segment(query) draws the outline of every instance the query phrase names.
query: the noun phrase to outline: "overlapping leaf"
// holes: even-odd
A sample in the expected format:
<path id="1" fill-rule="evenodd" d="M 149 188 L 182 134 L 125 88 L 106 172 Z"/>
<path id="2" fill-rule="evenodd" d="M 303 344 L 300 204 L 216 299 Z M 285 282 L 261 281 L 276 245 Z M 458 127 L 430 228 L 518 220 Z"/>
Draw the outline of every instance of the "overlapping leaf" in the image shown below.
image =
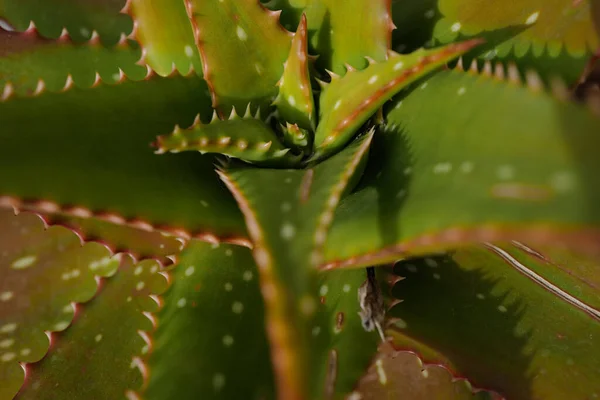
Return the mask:
<path id="1" fill-rule="evenodd" d="M 189 15 L 194 26 L 196 41 L 202 60 L 204 76 L 208 83 L 213 97 L 213 107 L 218 108 L 224 115 L 228 115 L 232 106 L 244 110 L 249 103 L 266 105 L 277 92 L 275 85 L 283 73 L 283 65 L 289 50 L 292 35 L 279 25 L 277 14 L 268 12 L 259 2 L 252 0 L 228 0 L 218 1 L 186 0 Z"/>
<path id="2" fill-rule="evenodd" d="M 529 27 L 514 38 L 498 46 L 485 56 L 489 58 L 496 58 L 506 61 L 514 61 L 525 69 L 533 67 L 545 78 L 560 75 L 570 83 L 575 83 L 582 72 L 590 56 L 598 47 L 600 43 L 594 29 L 590 9 L 592 1 L 576 1 L 564 0 L 549 2 L 539 0 L 515 1 L 499 4 L 477 0 L 462 1 L 450 0 L 438 0 L 438 6 L 443 18 L 436 23 L 434 37 L 444 43 L 461 38 L 477 35 L 483 32 L 519 25 Z"/>
<path id="3" fill-rule="evenodd" d="M 273 379 L 268 344 L 265 333 L 263 301 L 260 294 L 257 270 L 249 250 L 238 246 L 224 245 L 217 247 L 193 240 L 182 254 L 180 261 L 172 270 L 173 284 L 164 296 L 165 306 L 158 316 L 158 328 L 153 340 L 152 351 L 148 359 L 150 381 L 143 394 L 148 400 L 169 398 L 196 399 L 199 395 L 207 399 L 220 399 L 255 398 L 274 399 Z"/>
<path id="4" fill-rule="evenodd" d="M 196 114 L 209 115 L 209 107 L 205 84 L 198 78 L 174 76 L 167 78 L 156 77 L 138 82 L 127 81 L 115 86 L 103 85 L 87 90 L 74 89 L 62 94 L 46 93 L 38 97 L 19 99 L 0 104 L 2 147 L 0 151 L 0 192 L 4 205 L 10 204 L 13 196 L 27 201 L 22 207 L 35 206 L 34 200 L 52 201 L 40 209 L 77 216 L 96 215 L 118 223 L 137 223 L 141 221 L 147 225 L 182 229 L 193 234 L 207 233 L 223 237 L 243 235 L 245 230 L 237 206 L 213 172 L 213 159 L 199 154 L 187 154 L 156 156 L 149 145 L 157 135 L 170 131 L 175 124 L 189 125 Z"/>
<path id="5" fill-rule="evenodd" d="M 31 29 L 23 33 L 0 31 L 0 76 L 1 100 L 5 101 L 15 94 L 23 96 L 41 92 L 45 89 L 52 91 L 67 90 L 73 85 L 80 87 L 90 87 L 95 83 L 97 76 L 108 82 L 121 81 L 123 72 L 134 79 L 142 79 L 146 73 L 145 68 L 135 64 L 142 57 L 136 43 L 124 39 L 114 47 L 104 47 L 97 39 L 81 44 L 74 44 L 68 34 L 57 40 L 51 40 L 40 37 L 37 30 Z"/>
<path id="6" fill-rule="evenodd" d="M 117 273 L 104 282 L 97 296 L 91 301 L 78 307 L 75 322 L 63 332 L 52 336 L 52 345 L 50 351 L 41 361 L 27 366 L 26 382 L 16 399 L 51 399 L 60 398 L 65 400 L 87 398 L 128 398 L 146 382 L 147 370 L 140 358 L 150 350 L 151 343 L 150 338 L 155 326 L 153 314 L 160 308 L 157 296 L 167 288 L 167 281 L 160 271 L 156 261 L 146 260 L 136 266 L 129 257 L 124 257 Z"/>
<path id="7" fill-rule="evenodd" d="M 497 390 L 507 398 L 522 399 L 538 398 L 551 399 L 576 398 L 594 398 L 600 394 L 600 386 L 596 377 L 599 366 L 597 336 L 600 330 L 600 312 L 578 300 L 573 302 L 573 295 L 563 290 L 578 280 L 562 271 L 554 270 L 550 281 L 537 274 L 521 261 L 538 262 L 513 246 L 489 246 L 485 248 L 481 247 L 459 250 L 449 255 L 403 261 L 396 266 L 396 273 L 406 278 L 394 286 L 392 295 L 404 301 L 392 309 L 389 316 L 401 318 L 395 322 L 394 346 L 416 349 L 426 361 L 444 364 L 456 374 L 467 377 L 476 386 Z"/>
<path id="8" fill-rule="evenodd" d="M 320 118 L 315 138 L 315 153 L 312 158 L 317 160 L 327 156 L 345 145 L 362 125 L 390 98 L 411 83 L 471 49 L 480 42 L 471 41 L 432 50 L 421 50 L 408 55 L 394 55 L 388 61 L 380 63 L 373 63 L 366 69 L 362 71 L 350 71 L 341 78 L 333 75 L 333 81 L 324 87 L 320 100 Z"/>
<path id="9" fill-rule="evenodd" d="M 340 204 L 326 248 L 326 259 L 334 266 L 340 261 L 352 258 L 345 264 L 360 265 L 389 261 L 407 252 L 421 252 L 465 242 L 520 238 L 531 243 L 562 241 L 590 252 L 597 252 L 600 195 L 596 189 L 596 173 L 600 168 L 594 149 L 599 140 L 600 120 L 582 106 L 558 99 L 537 89 L 462 72 L 440 72 L 402 100 L 398 100 L 388 116 L 389 131 L 377 137 L 371 162 L 362 187 Z"/>
<path id="10" fill-rule="evenodd" d="M 88 301 L 98 291 L 95 277 L 113 275 L 118 265 L 118 257 L 111 258 L 108 251 L 98 244 L 88 244 L 82 247 L 78 238 L 64 228 L 54 227 L 45 232 L 43 222 L 36 215 L 26 214 L 16 216 L 9 211 L 0 211 L 0 382 L 0 398 L 11 399 L 22 385 L 24 374 L 18 362 L 30 363 L 40 360 L 48 351 L 49 339 L 44 332 L 62 331 L 70 325 L 75 313 L 75 303 Z"/>
<path id="11" fill-rule="evenodd" d="M 24 0 L 16 2 L 11 0 L 1 0 L 0 5 L 0 16 L 6 20 L 19 31 L 25 31 L 32 20 L 46 38 L 58 38 L 63 28 L 67 29 L 75 40 L 79 42 L 91 39 L 92 32 L 97 31 L 105 44 L 113 44 L 117 42 L 122 33 L 128 34 L 132 28 L 132 20 L 120 12 L 127 0 L 108 0 L 90 1 L 68 0 Z"/>
<path id="12" fill-rule="evenodd" d="M 182 74 L 187 74 L 192 69 L 199 73 L 203 72 L 191 24 L 185 8 L 184 1 L 160 0 L 129 0 L 128 6 L 125 10 L 135 22 L 132 35 L 141 45 L 145 54 L 145 61 L 160 75 L 165 76 L 171 73 L 174 67 Z"/>
<path id="13" fill-rule="evenodd" d="M 321 398 L 325 387 L 349 391 L 348 380 L 356 379 L 360 366 L 364 367 L 375 347 L 366 346 L 350 354 L 345 350 L 354 339 L 365 336 L 356 314 L 348 317 L 348 325 L 339 336 L 331 338 L 333 322 L 339 312 L 347 312 L 347 303 L 341 298 L 331 300 L 333 309 L 319 312 L 317 294 L 324 296 L 328 293 L 327 285 L 344 286 L 338 277 L 325 277 L 321 283 L 314 267 L 319 263 L 321 247 L 326 237 L 333 211 L 347 185 L 353 187 L 353 177 L 362 170 L 360 166 L 372 137 L 370 133 L 330 160 L 309 170 L 273 170 L 242 168 L 233 168 L 223 173 L 223 178 L 236 197 L 245 216 L 250 235 L 254 243 L 254 257 L 259 267 L 262 294 L 265 300 L 267 332 L 271 348 L 279 398 Z M 346 276 L 349 291 L 357 288 L 357 282 L 366 279 L 360 270 L 358 275 Z M 330 382 L 332 372 L 340 378 L 340 383 Z M 339 364 L 338 357 L 342 360 L 349 356 L 350 361 Z M 344 339 L 347 334 L 353 338 Z M 350 298 L 356 300 L 355 293 Z M 341 295 L 338 289 L 334 294 Z"/>

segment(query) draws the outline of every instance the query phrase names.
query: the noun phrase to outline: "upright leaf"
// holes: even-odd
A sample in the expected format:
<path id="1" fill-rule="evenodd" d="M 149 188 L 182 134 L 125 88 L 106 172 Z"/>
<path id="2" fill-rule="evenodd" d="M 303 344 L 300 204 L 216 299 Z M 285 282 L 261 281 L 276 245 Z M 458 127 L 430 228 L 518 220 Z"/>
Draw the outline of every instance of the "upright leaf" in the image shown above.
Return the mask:
<path id="1" fill-rule="evenodd" d="M 360 71 L 352 70 L 340 78 L 332 74 L 333 81 L 324 87 L 320 97 L 320 104 L 319 111 L 320 117 L 315 139 L 315 153 L 311 159 L 316 160 L 326 157 L 346 145 L 361 125 L 365 123 L 371 115 L 395 94 L 412 82 L 424 76 L 476 46 L 480 41 L 471 41 L 432 50 L 420 50 L 408 55 L 399 55 L 395 54 L 387 61 L 380 63 L 372 63 L 367 69 Z"/>
<path id="2" fill-rule="evenodd" d="M 183 1 L 162 0 L 129 0 L 128 5 L 124 10 L 133 20 L 133 30 L 130 36 L 141 44 L 145 57 L 144 61 L 161 76 L 167 76 L 175 67 L 181 74 L 188 74 L 192 69 L 200 74 L 202 69 L 198 51 L 195 42 L 192 26 L 187 15 L 185 6 Z"/>
<path id="3" fill-rule="evenodd" d="M 269 12 L 257 0 L 186 0 L 188 12 L 193 24 L 196 41 L 202 60 L 204 76 L 211 90 L 214 108 L 218 108 L 224 115 L 229 114 L 232 105 L 239 109 L 245 109 L 248 104 L 268 104 L 277 93 L 276 84 L 283 72 L 283 64 L 290 48 L 291 34 L 279 25 L 278 14 Z"/>
<path id="4" fill-rule="evenodd" d="M 327 312 L 319 312 L 317 294 L 327 295 L 327 288 L 321 290 L 316 268 L 321 258 L 321 251 L 335 207 L 349 182 L 360 167 L 372 137 L 370 133 L 335 157 L 309 170 L 271 170 L 247 168 L 232 168 L 220 174 L 238 201 L 246 219 L 249 233 L 254 243 L 253 253 L 259 269 L 261 289 L 265 303 L 267 333 L 271 347 L 271 354 L 276 380 L 278 397 L 289 399 L 323 398 L 328 375 L 326 366 L 331 364 L 331 330 L 327 329 L 334 317 Z M 352 362 L 338 365 L 334 372 L 348 380 L 348 372 L 357 366 Z M 343 335 L 356 334 L 356 324 L 352 323 Z M 374 346 L 361 349 L 369 354 L 374 350 Z M 357 287 L 354 282 L 349 281 L 350 287 Z M 362 328 L 358 323 L 358 330 L 363 333 Z M 334 299 L 333 308 L 338 306 Z M 347 389 L 347 382 L 342 386 Z"/>

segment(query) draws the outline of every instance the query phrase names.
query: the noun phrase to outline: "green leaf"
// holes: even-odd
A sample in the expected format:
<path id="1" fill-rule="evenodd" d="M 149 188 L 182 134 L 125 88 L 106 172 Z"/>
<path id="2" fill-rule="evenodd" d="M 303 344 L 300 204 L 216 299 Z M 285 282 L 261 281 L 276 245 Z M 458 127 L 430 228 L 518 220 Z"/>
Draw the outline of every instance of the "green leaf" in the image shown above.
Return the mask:
<path id="1" fill-rule="evenodd" d="M 63 331 L 70 325 L 75 313 L 75 303 L 85 302 L 91 299 L 97 291 L 96 276 L 112 276 L 118 265 L 118 257 L 110 258 L 108 250 L 97 244 L 88 244 L 82 247 L 78 238 L 72 233 L 63 228 L 55 227 L 45 230 L 44 224 L 37 216 L 30 214 L 15 215 L 8 211 L 0 211 L 0 382 L 0 398 L 11 400 L 23 383 L 24 374 L 18 362 L 31 363 L 39 360 L 47 353 L 50 342 L 45 332 Z"/>
<path id="2" fill-rule="evenodd" d="M 40 37 L 36 29 L 32 28 L 22 33 L 0 31 L 0 39 L 3 45 L 0 51 L 0 86 L 2 90 L 1 100 L 4 101 L 16 94 L 21 96 L 37 94 L 47 90 L 53 91 L 68 90 L 74 85 L 81 87 L 91 87 L 100 79 L 112 83 L 121 81 L 123 71 L 134 80 L 142 79 L 146 73 L 146 69 L 136 64 L 141 55 L 137 44 L 124 38 L 114 47 L 108 48 L 99 43 L 98 39 L 93 39 L 83 44 L 74 44 L 68 35 L 63 35 L 57 40 L 51 40 Z"/>
<path id="3" fill-rule="evenodd" d="M 259 119 L 258 113 L 252 116 L 249 105 L 244 116 L 240 118 L 234 107 L 228 119 L 220 120 L 215 112 L 213 119 L 209 124 L 203 124 L 198 116 L 193 125 L 183 130 L 178 125 L 170 135 L 159 136 L 157 142 L 158 152 L 162 153 L 166 152 L 197 151 L 201 153 L 218 153 L 242 159 L 253 163 L 275 165 L 293 165 L 299 163 L 299 156 L 289 153 L 290 149 L 285 147 L 276 135 L 266 123 Z"/>
<path id="4" fill-rule="evenodd" d="M 245 109 L 248 103 L 268 105 L 277 93 L 276 84 L 283 72 L 283 66 L 290 48 L 291 34 L 279 25 L 277 14 L 267 11 L 257 0 L 186 0 L 190 17 L 195 30 L 196 40 L 202 59 L 204 77 L 208 83 L 213 97 L 213 107 L 218 109 L 224 114 L 228 114 L 233 106 L 239 109 Z"/>
<path id="5" fill-rule="evenodd" d="M 513 61 L 521 66 L 523 72 L 529 68 L 535 68 L 545 79 L 557 75 L 563 77 L 569 84 L 576 83 L 590 56 L 598 47 L 600 43 L 594 29 L 590 9 L 590 1 L 581 1 L 561 0 L 551 4 L 541 0 L 511 1 L 502 5 L 479 0 L 458 1 L 454 0 L 439 0 L 438 5 L 443 18 L 436 24 L 434 37 L 443 43 L 478 35 L 482 32 L 520 25 L 530 26 L 513 39 L 499 46 L 486 55 L 487 58 L 496 58 L 505 62 Z"/>
<path id="6" fill-rule="evenodd" d="M 10 0 L 0 0 L 0 17 L 5 19 L 19 31 L 24 31 L 30 26 L 30 22 L 34 22 L 44 37 L 57 39 L 65 27 L 75 41 L 79 42 L 89 40 L 95 30 L 105 43 L 111 45 L 118 41 L 122 33 L 128 34 L 132 28 L 132 22 L 128 17 L 120 12 L 127 0 L 99 0 L 91 1 L 69 0 L 21 0 L 17 2 Z"/>
<path id="7" fill-rule="evenodd" d="M 86 90 L 75 89 L 59 94 L 46 93 L 34 98 L 19 98 L 0 104 L 1 141 L 0 156 L 0 204 L 22 208 L 49 209 L 54 213 L 75 216 L 95 216 L 120 223 L 148 223 L 157 229 L 173 231 L 180 236 L 208 234 L 225 238 L 245 236 L 245 228 L 236 204 L 213 172 L 213 158 L 196 154 L 185 154 L 156 156 L 149 145 L 156 135 L 167 132 L 176 124 L 189 125 L 196 114 L 207 115 L 210 109 L 205 85 L 197 76 L 186 78 L 178 76 L 163 78 L 149 76 L 147 80 L 137 82 L 127 81 L 115 86 L 102 85 Z M 35 202 L 40 199 L 45 200 L 44 207 Z"/>
<path id="8" fill-rule="evenodd" d="M 303 129 L 309 129 L 314 130 L 316 122 L 315 108 L 309 73 L 308 63 L 307 40 L 307 26 L 306 17 L 303 16 L 296 32 L 293 37 L 289 55 L 284 65 L 284 70 L 283 75 L 277 84 L 279 88 L 279 93 L 274 102 L 279 112 L 281 119 L 287 123 L 294 124 Z"/>
<path id="9" fill-rule="evenodd" d="M 191 24 L 186 12 L 184 1 L 160 0 L 129 0 L 128 5 L 124 11 L 130 15 L 134 23 L 134 27 L 131 36 L 140 43 L 145 53 L 145 62 L 162 77 L 170 74 L 175 67 L 181 74 L 187 74 L 193 70 L 201 74 L 202 67 Z"/>
<path id="10" fill-rule="evenodd" d="M 387 101 L 407 85 L 424 76 L 476 46 L 480 41 L 471 41 L 432 50 L 420 50 L 408 55 L 392 54 L 391 58 L 381 63 L 373 63 L 366 69 L 361 71 L 349 70 L 347 74 L 340 78 L 332 74 L 332 82 L 326 85 L 321 93 L 319 110 L 320 118 L 315 139 L 315 153 L 312 160 L 319 160 L 342 148 L 352 137 L 358 129 L 362 125 Z"/>
<path id="11" fill-rule="evenodd" d="M 16 399 L 53 399 L 112 398 L 132 397 L 146 382 L 148 370 L 140 358 L 151 350 L 151 335 L 155 328 L 156 322 L 152 313 L 158 311 L 160 305 L 157 296 L 167 288 L 167 280 L 155 261 L 147 260 L 135 265 L 129 257 L 124 257 L 117 273 L 103 282 L 102 288 L 93 300 L 78 307 L 76 319 L 70 327 L 61 333 L 52 336 L 51 350 L 41 361 L 27 366 L 27 380 Z"/>
<path id="12" fill-rule="evenodd" d="M 153 350 L 148 359 L 148 365 L 151 372 L 149 383 L 143 395 L 149 400 L 170 398 L 187 399 L 238 399 L 242 393 L 244 398 L 252 399 L 259 398 L 274 399 L 274 387 L 268 343 L 265 336 L 264 319 L 264 309 L 257 278 L 258 272 L 249 250 L 238 246 L 224 245 L 217 247 L 193 240 L 182 253 L 180 261 L 171 271 L 173 282 L 169 290 L 164 296 L 165 306 L 158 315 L 159 325 L 154 337 Z"/>
<path id="13" fill-rule="evenodd" d="M 596 337 L 600 332 L 600 311 L 590 308 L 591 314 L 580 301 L 572 302 L 562 283 L 575 280 L 566 273 L 557 271 L 561 278 L 549 282 L 515 259 L 515 247 L 489 245 L 487 249 L 479 247 L 462 249 L 448 255 L 402 261 L 395 267 L 396 273 L 407 278 L 396 283 L 393 289 L 394 296 L 404 300 L 387 315 L 400 318 L 396 323 L 394 345 L 403 348 L 409 347 L 422 354 L 425 361 L 443 364 L 461 376 L 466 376 L 476 386 L 499 390 L 506 398 L 525 399 L 536 398 L 553 399 L 576 398 L 594 398 L 600 394 L 600 384 L 596 378 L 600 365 L 597 355 Z M 519 259 L 537 262 L 518 250 Z"/>
<path id="14" fill-rule="evenodd" d="M 596 188 L 600 162 L 595 153 L 596 145 L 600 145 L 600 120 L 581 105 L 561 100 L 536 88 L 523 87 L 519 84 L 455 71 L 441 72 L 395 104 L 388 114 L 389 131 L 377 136 L 370 165 L 360 189 L 340 204 L 327 244 L 325 257 L 330 267 L 344 265 L 369 265 L 387 262 L 407 253 L 417 254 L 462 243 L 514 239 L 533 244 L 563 242 L 586 251 L 597 252 L 600 194 Z"/>
<path id="15" fill-rule="evenodd" d="M 391 6 L 393 22 L 396 28 L 392 33 L 392 49 L 400 53 L 408 53 L 416 50 L 422 47 L 427 47 L 432 44 L 433 32 L 435 24 L 440 17 L 437 7 L 438 0 L 404 1 L 406 0 L 392 0 Z"/>
<path id="16" fill-rule="evenodd" d="M 253 254 L 258 266 L 263 296 L 265 303 L 267 332 L 272 354 L 278 397 L 288 399 L 321 398 L 327 381 L 326 374 L 323 370 L 329 363 L 332 342 L 330 328 L 334 317 L 326 312 L 318 313 L 317 293 L 324 295 L 316 268 L 321 258 L 321 249 L 333 216 L 334 209 L 347 186 L 352 186 L 354 176 L 362 171 L 361 165 L 372 137 L 372 131 L 333 158 L 309 170 L 272 170 L 237 167 L 220 174 L 238 201 L 246 219 L 249 233 L 254 244 Z M 350 362 L 346 364 L 338 364 L 337 375 L 350 380 L 357 364 Z M 353 321 L 343 335 L 356 335 L 356 325 Z M 334 296 L 331 307 L 345 307 L 345 303 L 337 303 Z M 322 334 L 315 343 L 315 329 Z M 342 387 L 347 388 L 348 384 L 345 379 Z M 366 345 L 361 351 L 370 352 Z M 353 285 L 357 281 L 348 281 Z"/>
<path id="17" fill-rule="evenodd" d="M 364 400 L 394 399 L 406 398 L 412 400 L 469 400 L 500 399 L 490 392 L 477 390 L 476 394 L 468 381 L 461 377 L 455 377 L 444 367 L 434 364 L 424 364 L 419 357 L 409 350 L 403 350 L 397 351 L 387 343 L 380 346 L 376 358 L 358 384 L 353 394 L 357 398 Z"/>

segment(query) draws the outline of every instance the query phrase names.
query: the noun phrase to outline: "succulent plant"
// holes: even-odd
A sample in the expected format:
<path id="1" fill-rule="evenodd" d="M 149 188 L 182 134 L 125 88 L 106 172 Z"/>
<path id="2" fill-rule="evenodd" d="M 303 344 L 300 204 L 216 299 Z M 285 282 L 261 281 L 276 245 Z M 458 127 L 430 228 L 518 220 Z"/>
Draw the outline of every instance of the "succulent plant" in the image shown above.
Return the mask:
<path id="1" fill-rule="evenodd" d="M 9 399 L 390 399 L 594 399 L 600 397 L 600 179 L 600 93 L 597 75 L 599 3 L 594 1 L 372 0 L 69 0 L 7 0 L 0 5 L 0 400 Z"/>

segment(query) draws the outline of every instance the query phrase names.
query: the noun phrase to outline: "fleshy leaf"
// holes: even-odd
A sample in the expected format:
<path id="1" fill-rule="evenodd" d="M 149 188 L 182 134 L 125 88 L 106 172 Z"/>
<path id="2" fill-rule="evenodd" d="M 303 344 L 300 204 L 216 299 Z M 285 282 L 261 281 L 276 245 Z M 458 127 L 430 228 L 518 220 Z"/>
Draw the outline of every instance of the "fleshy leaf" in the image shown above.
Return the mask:
<path id="1" fill-rule="evenodd" d="M 232 105 L 239 109 L 245 109 L 248 103 L 268 105 L 277 93 L 276 84 L 283 72 L 283 66 L 290 48 L 291 34 L 279 25 L 278 13 L 268 12 L 257 0 L 186 0 L 189 15 L 195 30 L 196 41 L 202 60 L 204 76 L 211 90 L 214 108 L 218 108 L 222 114 L 229 114 Z"/>
<path id="2" fill-rule="evenodd" d="M 159 310 L 160 302 L 157 296 L 167 288 L 167 280 L 156 261 L 147 260 L 135 265 L 129 257 L 123 257 L 117 273 L 105 280 L 98 294 L 93 300 L 78 307 L 75 320 L 69 328 L 51 337 L 51 350 L 41 361 L 27 366 L 27 376 L 24 385 L 16 399 L 53 399 L 78 400 L 84 398 L 128 398 L 146 382 L 148 370 L 140 358 L 150 350 L 152 333 L 155 327 L 155 317 L 151 314 Z"/>
<path id="3" fill-rule="evenodd" d="M 327 381 L 326 366 L 331 364 L 330 358 L 331 330 L 324 327 L 330 326 L 332 317 L 327 312 L 317 313 L 318 305 L 317 295 L 326 295 L 319 287 L 320 281 L 315 268 L 321 258 L 320 254 L 335 207 L 346 187 L 361 170 L 361 166 L 372 137 L 371 132 L 333 158 L 309 170 L 271 170 L 248 168 L 234 168 L 222 173 L 222 177 L 238 201 L 246 219 L 249 232 L 254 244 L 253 254 L 258 266 L 262 294 L 265 301 L 267 334 L 271 348 L 272 363 L 274 367 L 278 397 L 289 399 L 320 398 Z M 348 370 L 354 370 L 357 364 L 338 364 L 338 375 L 350 380 Z M 343 335 L 357 332 L 348 326 Z M 315 331 L 322 333 L 315 339 Z"/>
<path id="4" fill-rule="evenodd" d="M 0 156 L 0 206 L 13 205 L 14 196 L 19 209 L 40 208 L 35 201 L 42 199 L 56 205 L 49 208 L 55 214 L 103 218 L 108 221 L 115 220 L 120 224 L 147 224 L 185 236 L 205 233 L 222 237 L 245 236 L 245 228 L 236 204 L 213 171 L 213 158 L 197 154 L 155 155 L 149 145 L 158 134 L 168 132 L 176 124 L 189 125 L 198 112 L 205 116 L 210 108 L 205 85 L 199 78 L 174 76 L 166 78 L 148 76 L 148 80 L 136 82 L 126 81 L 114 86 L 102 84 L 87 90 L 74 89 L 62 94 L 46 93 L 37 97 L 11 100 L 0 104 L 1 141 Z"/>
<path id="5" fill-rule="evenodd" d="M 299 25 L 303 12 L 307 15 L 309 38 L 309 50 L 320 55 L 316 63 L 320 68 L 342 73 L 346 70 L 346 63 L 356 68 L 364 68 L 367 64 L 365 57 L 369 57 L 379 62 L 386 60 L 390 44 L 391 32 L 394 27 L 390 15 L 390 0 L 376 0 L 367 2 L 360 0 L 271 0 L 266 2 L 266 6 L 273 10 L 282 10 L 281 21 L 287 29 L 292 29 Z"/>
<path id="6" fill-rule="evenodd" d="M 64 330 L 70 325 L 75 313 L 75 303 L 87 301 L 95 295 L 97 290 L 96 277 L 112 275 L 118 266 L 118 256 L 111 258 L 108 251 L 98 244 L 88 244 L 82 247 L 78 238 L 71 232 L 59 227 L 50 228 L 46 231 L 42 222 L 37 216 L 29 214 L 16 216 L 8 211 L 0 211 L 0 383 L 0 398 L 11 400 L 23 383 L 24 374 L 18 362 L 30 363 L 41 359 L 48 351 L 49 339 L 45 332 L 55 332 Z"/>
<path id="7" fill-rule="evenodd" d="M 198 74 L 202 72 L 202 67 L 192 28 L 183 1 L 161 0 L 129 0 L 128 5 L 124 11 L 130 15 L 134 22 L 134 27 L 130 36 L 140 43 L 144 51 L 146 63 L 160 75 L 165 76 L 171 73 L 174 67 L 182 74 L 188 74 L 193 68 Z"/>
<path id="8" fill-rule="evenodd" d="M 420 50 L 408 55 L 401 55 L 395 54 L 385 62 L 379 63 L 372 63 L 367 69 L 360 71 L 351 70 L 344 76 L 340 78 L 334 75 L 331 83 L 325 86 L 321 94 L 319 111 L 320 117 L 315 139 L 315 153 L 312 159 L 317 160 L 328 156 L 342 147 L 350 140 L 360 126 L 366 122 L 371 115 L 395 94 L 412 82 L 424 76 L 476 46 L 480 42 L 475 40 L 432 50 Z"/>
<path id="9" fill-rule="evenodd" d="M 563 292 L 562 282 L 574 279 L 564 272 L 559 279 L 548 282 L 512 257 L 515 248 L 490 246 L 486 248 L 476 247 L 459 250 L 449 255 L 403 261 L 396 266 L 395 272 L 405 278 L 394 285 L 393 296 L 403 300 L 387 314 L 392 318 L 399 318 L 395 323 L 394 345 L 399 348 L 411 348 L 422 354 L 424 360 L 442 364 L 461 376 L 466 376 L 476 386 L 497 390 L 507 398 L 526 399 L 534 398 L 553 399 L 576 398 L 594 398 L 600 394 L 600 384 L 596 378 L 600 363 L 598 358 L 596 337 L 600 334 L 600 312 L 596 309 L 592 315 L 580 304 L 569 302 L 569 293 Z"/>
<path id="10" fill-rule="evenodd" d="M 426 365 L 413 353 L 409 351 L 396 351 L 386 342 L 379 347 L 379 351 L 366 374 L 361 379 L 352 395 L 362 400 L 397 399 L 403 398 L 413 400 L 476 400 L 501 399 L 501 397 L 487 391 L 478 391 L 474 393 L 471 385 L 467 380 L 452 376 L 444 367 L 437 365 Z"/>
<path id="11" fill-rule="evenodd" d="M 298 163 L 300 157 L 289 153 L 290 148 L 285 148 L 277 136 L 266 123 L 259 119 L 257 115 L 252 117 L 249 105 L 245 115 L 241 118 L 233 108 L 230 118 L 226 120 L 217 119 L 216 112 L 212 121 L 208 124 L 203 124 L 198 117 L 192 126 L 183 130 L 178 125 L 170 135 L 159 136 L 157 142 L 158 152 L 162 153 L 167 152 L 196 151 L 203 153 L 220 153 L 228 156 L 242 159 L 254 163 L 267 163 L 271 165 L 292 165 Z"/>
<path id="12" fill-rule="evenodd" d="M 391 261 L 408 253 L 416 254 L 462 243 L 514 239 L 533 244 L 562 241 L 586 251 L 597 252 L 600 196 L 596 183 L 600 162 L 593 149 L 600 144 L 600 120 L 582 105 L 562 100 L 540 90 L 539 86 L 523 87 L 517 82 L 504 82 L 493 78 L 453 71 L 441 72 L 396 103 L 387 116 L 389 131 L 377 137 L 370 164 L 360 189 L 340 204 L 326 248 L 326 258 L 331 268 L 342 263 L 349 265 L 368 265 Z"/>
<path id="13" fill-rule="evenodd" d="M 284 65 L 284 71 L 283 75 L 278 83 L 279 89 L 279 93 L 274 102 L 283 121 L 294 124 L 303 129 L 314 129 L 316 123 L 315 108 L 310 79 L 309 74 L 307 44 L 307 29 L 306 16 L 303 16 L 296 32 L 293 38 L 289 55 Z"/>
<path id="14" fill-rule="evenodd" d="M 438 5 L 443 18 L 436 24 L 434 37 L 443 43 L 477 35 L 482 32 L 520 25 L 524 25 L 530 27 L 513 39 L 498 46 L 485 56 L 487 59 L 496 58 L 505 62 L 513 61 L 522 67 L 523 72 L 528 68 L 534 68 L 545 78 L 560 75 L 570 84 L 577 81 L 589 57 L 598 47 L 600 43 L 594 29 L 590 9 L 590 1 L 559 0 L 552 3 L 541 0 L 513 1 L 503 5 L 479 0 L 458 1 L 454 0 L 439 0 Z"/>
<path id="15" fill-rule="evenodd" d="M 193 240 L 181 256 L 180 262 L 172 269 L 173 283 L 164 297 L 165 305 L 158 315 L 159 324 L 154 338 L 153 349 L 147 361 L 151 372 L 149 384 L 143 394 L 145 399 L 197 399 L 199 395 L 204 399 L 238 399 L 242 393 L 244 398 L 252 399 L 257 398 L 274 399 L 273 377 L 264 325 L 264 309 L 258 282 L 258 272 L 249 250 L 238 246 L 224 245 L 217 247 Z"/>
<path id="16" fill-rule="evenodd" d="M 90 87 L 100 78 L 108 82 L 119 82 L 123 77 L 123 71 L 132 78 L 141 79 L 146 75 L 146 69 L 136 64 L 142 55 L 135 43 L 124 38 L 115 47 L 109 48 L 103 46 L 96 38 L 82 44 L 74 44 L 66 33 L 57 40 L 43 39 L 33 27 L 24 33 L 0 31 L 0 85 L 1 91 L 0 98 L 3 102 L 14 95 L 30 95 L 40 93 L 47 89 L 51 91 L 68 90 L 74 85 L 81 87 Z"/>
<path id="17" fill-rule="evenodd" d="M 33 21 L 44 37 L 56 39 L 60 36 L 63 28 L 67 29 L 75 41 L 79 42 L 89 40 L 92 36 L 94 31 L 98 33 L 104 43 L 111 45 L 117 42 L 122 34 L 131 32 L 132 22 L 130 18 L 120 12 L 127 0 L 96 0 L 92 1 L 70 0 L 0 0 L 0 16 L 6 20 L 19 31 L 25 31 Z"/>

